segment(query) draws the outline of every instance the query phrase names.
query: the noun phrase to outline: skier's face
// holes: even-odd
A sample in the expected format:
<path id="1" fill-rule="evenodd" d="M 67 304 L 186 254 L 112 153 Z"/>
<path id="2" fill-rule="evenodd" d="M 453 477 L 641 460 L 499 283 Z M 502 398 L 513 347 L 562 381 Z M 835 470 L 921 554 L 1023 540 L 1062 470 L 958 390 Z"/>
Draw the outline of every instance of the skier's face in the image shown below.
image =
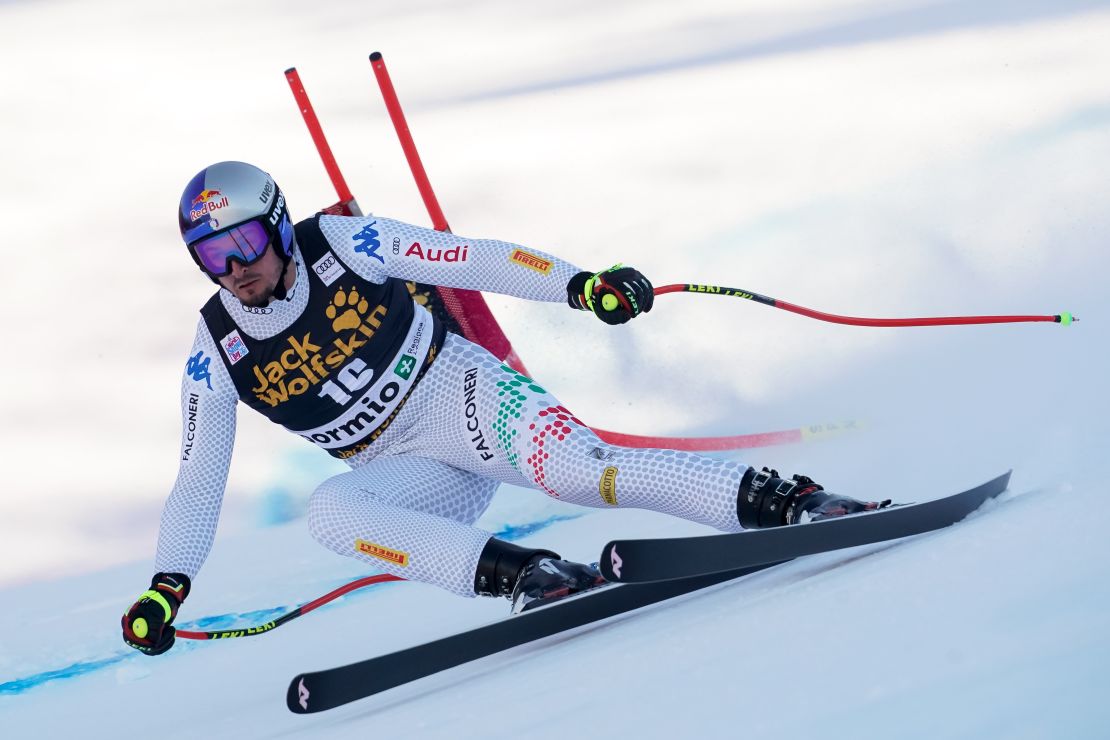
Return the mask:
<path id="1" fill-rule="evenodd" d="M 230 260 L 231 272 L 226 276 L 219 278 L 220 285 L 230 291 L 246 306 L 262 307 L 270 302 L 282 273 L 282 261 L 272 243 L 261 258 L 246 267 L 237 260 Z M 287 278 L 287 287 L 291 287 L 292 280 L 295 276 L 295 263 L 291 263 Z"/>

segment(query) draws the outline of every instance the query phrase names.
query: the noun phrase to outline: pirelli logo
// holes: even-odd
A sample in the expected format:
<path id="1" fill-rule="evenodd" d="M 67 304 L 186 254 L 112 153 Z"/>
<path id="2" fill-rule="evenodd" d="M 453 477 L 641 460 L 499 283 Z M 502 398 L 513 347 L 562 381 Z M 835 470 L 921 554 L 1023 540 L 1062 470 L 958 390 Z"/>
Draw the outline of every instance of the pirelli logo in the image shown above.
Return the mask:
<path id="1" fill-rule="evenodd" d="M 611 506 L 617 506 L 616 487 L 616 480 L 618 468 L 610 466 L 605 469 L 599 481 L 599 492 L 600 496 L 605 503 Z"/>
<path id="2" fill-rule="evenodd" d="M 553 266 L 553 262 L 523 250 L 517 249 L 509 257 L 510 261 L 514 263 L 545 275 L 549 274 Z"/>
<path id="3" fill-rule="evenodd" d="M 392 549 L 360 539 L 356 539 L 355 544 L 355 549 L 359 552 L 406 568 L 409 563 L 409 555 L 404 552 Z"/>

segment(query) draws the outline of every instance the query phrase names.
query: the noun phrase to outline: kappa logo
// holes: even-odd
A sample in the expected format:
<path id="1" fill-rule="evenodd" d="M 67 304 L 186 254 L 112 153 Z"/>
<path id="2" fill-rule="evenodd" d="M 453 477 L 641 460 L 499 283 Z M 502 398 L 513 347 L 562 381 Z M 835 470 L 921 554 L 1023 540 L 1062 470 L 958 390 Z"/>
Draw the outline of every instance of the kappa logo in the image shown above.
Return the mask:
<path id="1" fill-rule="evenodd" d="M 186 366 L 186 373 L 195 381 L 205 381 L 209 390 L 212 390 L 210 367 L 211 358 L 204 355 L 203 351 L 199 351 L 196 355 L 190 357 Z"/>
<path id="2" fill-rule="evenodd" d="M 386 260 L 376 252 L 381 247 L 381 243 L 379 239 L 380 234 L 374 227 L 377 221 L 372 221 L 363 228 L 359 233 L 352 236 L 352 239 L 357 242 L 354 248 L 355 252 L 363 253 L 375 259 L 384 264 Z"/>

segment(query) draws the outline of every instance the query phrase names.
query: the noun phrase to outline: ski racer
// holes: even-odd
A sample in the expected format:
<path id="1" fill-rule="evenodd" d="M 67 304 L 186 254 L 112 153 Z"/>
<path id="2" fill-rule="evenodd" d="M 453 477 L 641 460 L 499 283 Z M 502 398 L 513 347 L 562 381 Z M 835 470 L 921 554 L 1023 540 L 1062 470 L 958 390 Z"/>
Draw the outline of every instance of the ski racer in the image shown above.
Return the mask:
<path id="1" fill-rule="evenodd" d="M 193 261 L 220 288 L 203 307 L 180 389 L 183 421 L 179 473 L 163 510 L 152 583 L 122 617 L 123 641 L 148 655 L 161 654 L 174 645 L 174 620 L 212 546 L 230 463 L 239 401 L 347 463 L 351 469 L 323 482 L 310 497 L 307 522 L 314 538 L 327 548 L 407 579 L 430 583 L 461 596 L 507 596 L 517 610 L 601 584 L 597 567 L 562 560 L 555 552 L 516 546 L 474 526 L 501 482 L 539 489 L 555 498 L 584 506 L 645 508 L 706 524 L 724 532 L 785 525 L 882 507 L 829 493 L 810 479 L 673 450 L 626 448 L 604 443 L 541 385 L 508 367 L 485 349 L 446 329 L 444 322 L 414 299 L 405 281 L 501 293 L 532 300 L 568 303 L 612 325 L 624 323 L 652 309 L 653 286 L 638 270 L 620 265 L 594 274 L 533 248 L 494 240 L 469 239 L 380 217 L 317 215 L 294 225 L 284 196 L 271 176 L 250 164 L 223 161 L 203 169 L 187 184 L 179 204 L 180 231 Z"/>

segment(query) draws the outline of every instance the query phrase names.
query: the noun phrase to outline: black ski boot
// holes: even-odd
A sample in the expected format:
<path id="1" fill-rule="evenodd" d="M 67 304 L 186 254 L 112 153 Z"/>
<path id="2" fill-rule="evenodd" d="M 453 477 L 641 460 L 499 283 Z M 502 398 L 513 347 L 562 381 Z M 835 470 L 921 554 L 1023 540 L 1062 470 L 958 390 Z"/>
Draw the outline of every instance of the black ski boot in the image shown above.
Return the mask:
<path id="1" fill-rule="evenodd" d="M 790 479 L 783 479 L 776 470 L 765 468 L 758 472 L 751 468 L 743 475 L 739 490 L 737 504 L 738 518 L 743 528 L 764 528 L 803 523 L 885 508 L 892 503 L 889 499 L 879 502 L 862 502 L 849 497 L 829 493 L 807 476 L 795 475 Z"/>
<path id="2" fill-rule="evenodd" d="M 529 562 L 521 573 L 512 596 L 512 613 L 518 613 L 578 593 L 604 585 L 606 581 L 595 564 L 588 565 L 546 556 L 538 556 Z"/>
<path id="3" fill-rule="evenodd" d="M 577 593 L 597 587 L 606 583 L 595 565 L 586 565 L 560 559 L 559 555 L 551 551 L 525 548 L 492 537 L 481 553 L 475 577 L 475 592 L 480 595 L 505 596 L 512 601 L 513 614 Z"/>

